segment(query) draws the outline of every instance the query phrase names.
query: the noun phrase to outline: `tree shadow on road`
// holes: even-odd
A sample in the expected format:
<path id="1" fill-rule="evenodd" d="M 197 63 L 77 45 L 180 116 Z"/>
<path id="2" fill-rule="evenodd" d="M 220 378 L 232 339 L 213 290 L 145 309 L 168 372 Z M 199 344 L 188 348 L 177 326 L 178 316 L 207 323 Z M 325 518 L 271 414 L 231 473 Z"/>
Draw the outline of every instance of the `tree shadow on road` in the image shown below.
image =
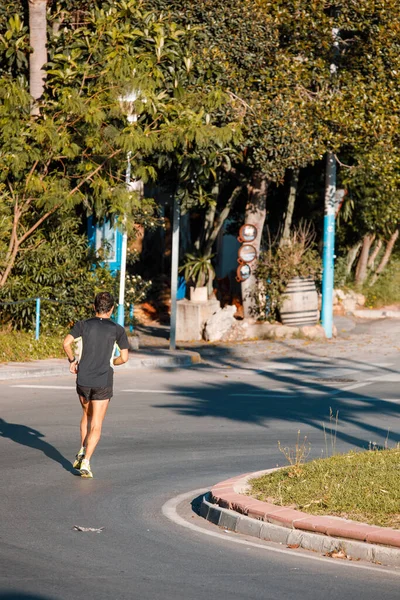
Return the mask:
<path id="1" fill-rule="evenodd" d="M 352 379 L 351 370 L 353 366 L 353 377 L 359 363 L 347 359 L 348 375 L 338 364 L 308 356 L 300 358 L 274 358 L 275 369 L 262 371 L 248 367 L 230 374 L 229 367 L 238 367 L 226 361 L 222 372 L 215 371 L 216 375 L 211 378 L 208 370 L 203 382 L 198 387 L 178 385 L 170 387 L 176 395 L 184 399 L 173 404 L 161 404 L 157 407 L 171 410 L 181 415 L 193 417 L 208 417 L 238 421 L 271 429 L 276 421 L 292 422 L 296 430 L 303 425 L 314 429 L 329 438 L 333 436 L 352 447 L 367 448 L 371 445 L 383 446 L 388 436 L 391 444 L 400 442 L 400 434 L 392 430 L 399 424 L 394 420 L 400 417 L 400 404 L 385 401 L 373 394 L 363 393 L 355 389 L 364 386 L 363 379 Z M 377 419 L 383 417 L 390 420 L 390 427 L 386 428 L 382 422 L 378 423 Z M 334 377 L 334 371 L 341 368 L 340 376 Z M 338 425 L 334 422 L 338 413 Z M 318 369 L 323 376 L 318 377 Z"/>
<path id="2" fill-rule="evenodd" d="M 14 423 L 9 423 L 0 417 L 0 437 L 8 438 L 16 443 L 41 451 L 50 459 L 60 464 L 64 469 L 73 474 L 77 474 L 70 461 L 69 461 L 53 446 L 41 438 L 46 437 L 41 432 L 25 425 Z"/>

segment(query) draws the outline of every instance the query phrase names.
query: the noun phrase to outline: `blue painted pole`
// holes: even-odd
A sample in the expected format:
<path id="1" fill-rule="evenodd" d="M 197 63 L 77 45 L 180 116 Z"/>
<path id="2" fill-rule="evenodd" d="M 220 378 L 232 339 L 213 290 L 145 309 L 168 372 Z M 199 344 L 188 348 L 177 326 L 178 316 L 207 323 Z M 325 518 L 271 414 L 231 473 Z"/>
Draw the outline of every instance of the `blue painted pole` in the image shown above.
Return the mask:
<path id="1" fill-rule="evenodd" d="M 122 240 L 121 256 L 120 273 L 119 300 L 117 315 L 117 321 L 123 328 L 125 324 L 124 306 L 125 296 L 126 259 L 127 257 L 127 243 L 126 220 L 124 216 L 123 222 L 124 230 L 123 229 Z M 130 163 L 131 152 L 129 151 L 127 155 L 127 163 L 125 180 L 128 190 L 131 182 L 131 161 Z"/>
<path id="2" fill-rule="evenodd" d="M 132 304 L 130 304 L 130 312 L 129 310 L 130 322 L 129 329 L 132 334 L 134 328 L 133 327 L 134 308 L 134 305 Z"/>
<path id="3" fill-rule="evenodd" d="M 176 350 L 176 337 L 177 315 L 177 295 L 178 275 L 179 253 L 180 220 L 180 208 L 179 201 L 174 194 L 173 205 L 173 221 L 172 242 L 171 265 L 171 307 L 170 330 L 170 339 L 169 350 Z"/>
<path id="4" fill-rule="evenodd" d="M 327 338 L 332 338 L 333 322 L 333 300 L 334 278 L 334 259 L 335 237 L 335 222 L 336 202 L 335 198 L 336 190 L 336 160 L 333 154 L 329 153 L 327 156 L 326 169 L 325 208 L 323 243 L 323 264 L 321 322 L 326 334 Z"/>
<path id="5" fill-rule="evenodd" d="M 35 339 L 37 340 L 39 339 L 40 331 L 40 313 L 41 301 L 40 297 L 36 299 L 36 311 L 35 330 Z"/>

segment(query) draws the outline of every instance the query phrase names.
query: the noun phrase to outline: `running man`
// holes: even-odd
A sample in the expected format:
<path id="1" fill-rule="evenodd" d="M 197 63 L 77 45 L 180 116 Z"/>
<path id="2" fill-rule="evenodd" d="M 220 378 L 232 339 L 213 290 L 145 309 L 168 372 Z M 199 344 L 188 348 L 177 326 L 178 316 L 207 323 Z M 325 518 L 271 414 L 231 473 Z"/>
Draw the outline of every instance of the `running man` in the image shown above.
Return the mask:
<path id="1" fill-rule="evenodd" d="M 82 477 L 89 478 L 93 477 L 90 465 L 90 460 L 100 439 L 103 421 L 111 398 L 113 394 L 113 365 L 120 365 L 128 362 L 128 352 L 129 344 L 124 328 L 110 320 L 114 307 L 114 298 L 109 292 L 102 292 L 97 294 L 94 301 L 95 317 L 75 323 L 70 332 L 64 339 L 63 346 L 70 364 L 70 372 L 77 375 L 77 391 L 83 412 L 80 424 L 81 447 L 72 466 L 81 472 Z M 72 346 L 77 340 L 81 340 L 81 349 L 79 360 L 75 357 Z M 116 346 L 120 352 L 120 356 L 114 357 Z"/>

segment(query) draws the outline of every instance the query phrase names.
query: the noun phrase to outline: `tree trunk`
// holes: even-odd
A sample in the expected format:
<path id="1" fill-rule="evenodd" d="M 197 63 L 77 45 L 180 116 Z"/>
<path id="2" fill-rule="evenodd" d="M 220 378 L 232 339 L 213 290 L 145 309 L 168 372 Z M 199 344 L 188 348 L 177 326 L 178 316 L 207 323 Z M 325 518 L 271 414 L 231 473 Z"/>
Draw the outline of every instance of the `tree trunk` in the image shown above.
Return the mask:
<path id="1" fill-rule="evenodd" d="M 346 275 L 349 276 L 351 272 L 352 268 L 357 256 L 362 244 L 363 243 L 359 242 L 358 243 L 351 247 L 348 253 L 346 269 Z"/>
<path id="2" fill-rule="evenodd" d="M 222 227 L 225 221 L 228 217 L 236 201 L 242 190 L 242 186 L 237 186 L 232 193 L 221 212 L 215 220 L 213 224 L 213 228 L 209 231 L 208 239 L 206 239 L 204 254 L 206 256 L 210 254 L 213 246 Z"/>
<path id="3" fill-rule="evenodd" d="M 214 199 L 213 204 L 209 205 L 208 209 L 206 213 L 202 239 L 200 246 L 204 245 L 208 240 L 211 234 L 213 229 L 217 206 L 219 191 L 219 185 L 215 184 L 212 191 L 212 195 Z"/>
<path id="4" fill-rule="evenodd" d="M 290 190 L 288 200 L 288 204 L 285 219 L 283 233 L 279 245 L 281 247 L 287 243 L 289 239 L 290 235 L 290 231 L 292 223 L 294 209 L 297 193 L 299 177 L 299 169 L 293 169 L 291 177 Z"/>
<path id="5" fill-rule="evenodd" d="M 180 215 L 181 217 L 180 221 L 181 227 L 181 233 L 180 240 L 181 238 L 180 249 L 180 253 L 183 257 L 188 251 L 192 244 L 191 238 L 190 221 L 190 214 L 188 211 Z"/>
<path id="6" fill-rule="evenodd" d="M 217 206 L 216 202 L 209 206 L 205 216 L 204 228 L 203 230 L 202 241 L 199 245 L 199 247 L 207 243 L 213 230 L 216 212 Z"/>
<path id="7" fill-rule="evenodd" d="M 266 215 L 266 203 L 268 183 L 263 173 L 257 172 L 253 176 L 251 186 L 249 186 L 249 195 L 245 213 L 245 223 L 254 225 L 257 229 L 257 237 L 252 243 L 257 252 L 257 256 L 259 256 L 262 236 Z M 244 317 L 252 317 L 256 316 L 257 304 L 254 296 L 257 292 L 257 281 L 255 275 L 255 271 L 257 267 L 257 259 L 251 263 L 251 274 L 249 278 L 241 283 L 242 298 L 244 313 Z"/>
<path id="8" fill-rule="evenodd" d="M 387 245 L 383 256 L 380 262 L 378 267 L 375 272 L 371 281 L 371 285 L 373 285 L 386 266 L 389 260 L 393 250 L 395 244 L 399 236 L 399 229 L 397 229 L 392 235 Z"/>
<path id="9" fill-rule="evenodd" d="M 47 33 L 47 0 L 29 0 L 29 18 L 30 44 L 33 50 L 29 57 L 29 83 L 30 93 L 34 100 L 38 99 L 42 96 L 44 88 L 45 72 L 42 68 L 47 61 L 47 51 L 46 47 Z M 33 104 L 31 112 L 38 115 L 38 108 Z"/>
<path id="10" fill-rule="evenodd" d="M 368 261 L 368 265 L 367 265 L 369 269 L 374 270 L 375 266 L 375 261 L 382 247 L 382 241 L 383 240 L 379 239 L 376 244 L 374 249 L 371 254 Z"/>
<path id="11" fill-rule="evenodd" d="M 375 234 L 368 234 L 364 236 L 363 243 L 360 256 L 358 261 L 356 270 L 355 281 L 356 285 L 361 285 L 364 283 L 367 276 L 367 268 L 369 256 L 370 249 L 373 242 L 375 238 Z"/>

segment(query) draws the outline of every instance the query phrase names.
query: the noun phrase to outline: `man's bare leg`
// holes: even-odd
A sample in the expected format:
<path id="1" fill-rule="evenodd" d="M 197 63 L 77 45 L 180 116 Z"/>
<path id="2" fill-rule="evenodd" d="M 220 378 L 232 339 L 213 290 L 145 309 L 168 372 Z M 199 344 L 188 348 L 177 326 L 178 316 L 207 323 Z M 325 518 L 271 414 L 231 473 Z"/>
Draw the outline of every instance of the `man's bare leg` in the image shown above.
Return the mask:
<path id="1" fill-rule="evenodd" d="M 109 399 L 104 400 L 94 400 L 90 401 L 91 407 L 91 414 L 89 432 L 86 439 L 86 448 L 85 459 L 89 461 L 96 447 L 101 435 L 102 425 L 109 403 Z"/>
<path id="2" fill-rule="evenodd" d="M 87 443 L 87 438 L 90 430 L 90 426 L 92 413 L 91 401 L 87 400 L 84 396 L 78 396 L 83 410 L 83 412 L 80 424 L 81 447 L 86 447 Z"/>

